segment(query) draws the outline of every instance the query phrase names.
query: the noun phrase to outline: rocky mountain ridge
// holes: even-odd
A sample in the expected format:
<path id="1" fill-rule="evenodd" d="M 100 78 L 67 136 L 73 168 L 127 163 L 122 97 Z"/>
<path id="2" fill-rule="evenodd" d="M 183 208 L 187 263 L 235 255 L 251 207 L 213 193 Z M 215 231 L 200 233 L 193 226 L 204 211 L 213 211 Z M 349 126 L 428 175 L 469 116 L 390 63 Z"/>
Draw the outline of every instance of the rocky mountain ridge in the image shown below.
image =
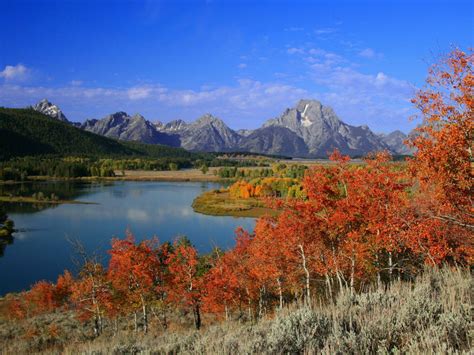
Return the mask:
<path id="1" fill-rule="evenodd" d="M 32 109 L 38 112 L 39 112 L 63 122 L 69 122 L 69 121 L 66 117 L 62 111 L 58 106 L 51 103 L 46 99 L 43 99 L 33 106 L 29 107 Z"/>
<path id="2" fill-rule="evenodd" d="M 352 126 L 340 120 L 333 109 L 315 100 L 300 100 L 295 107 L 286 109 L 281 115 L 265 122 L 262 127 L 254 130 L 233 130 L 227 126 L 223 120 L 210 114 L 206 114 L 194 121 L 188 123 L 182 120 L 175 120 L 165 123 L 158 121 L 152 123 L 139 114 L 131 116 L 124 112 L 118 112 L 99 119 L 90 119 L 81 124 L 79 128 L 107 137 L 153 144 L 161 144 L 184 148 L 191 151 L 221 152 L 232 151 L 244 151 L 258 153 L 283 155 L 294 157 L 327 157 L 327 153 L 337 148 L 344 154 L 355 156 L 362 156 L 374 151 L 388 150 L 395 154 L 410 154 L 410 150 L 403 143 L 407 136 L 402 132 L 396 131 L 387 135 L 375 134 L 366 126 Z M 46 100 L 43 100 L 32 108 L 54 118 L 68 122 L 61 110 Z"/>

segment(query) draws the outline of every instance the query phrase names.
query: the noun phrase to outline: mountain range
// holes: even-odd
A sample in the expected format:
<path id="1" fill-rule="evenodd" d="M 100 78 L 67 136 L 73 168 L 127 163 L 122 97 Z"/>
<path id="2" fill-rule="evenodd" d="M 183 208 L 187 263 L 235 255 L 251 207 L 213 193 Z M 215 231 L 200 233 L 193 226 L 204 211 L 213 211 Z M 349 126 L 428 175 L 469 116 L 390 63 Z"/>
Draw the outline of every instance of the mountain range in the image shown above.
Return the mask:
<path id="1" fill-rule="evenodd" d="M 58 107 L 45 99 L 31 108 L 37 111 L 90 132 L 116 139 L 180 147 L 190 151 L 211 152 L 235 152 L 239 151 L 307 158 L 327 157 L 327 153 L 337 148 L 344 154 L 352 156 L 362 156 L 374 151 L 387 150 L 397 155 L 406 155 L 411 153 L 410 149 L 402 143 L 408 137 L 402 131 L 396 131 L 389 134 L 375 134 L 366 126 L 353 126 L 345 123 L 339 118 L 331 107 L 325 106 L 315 100 L 300 100 L 295 107 L 286 109 L 281 115 L 267 121 L 258 129 L 236 131 L 228 127 L 223 120 L 210 114 L 206 114 L 194 121 L 189 123 L 182 120 L 176 120 L 166 123 L 149 121 L 139 114 L 131 116 L 124 112 L 117 112 L 100 119 L 88 119 L 83 124 L 70 122 Z"/>

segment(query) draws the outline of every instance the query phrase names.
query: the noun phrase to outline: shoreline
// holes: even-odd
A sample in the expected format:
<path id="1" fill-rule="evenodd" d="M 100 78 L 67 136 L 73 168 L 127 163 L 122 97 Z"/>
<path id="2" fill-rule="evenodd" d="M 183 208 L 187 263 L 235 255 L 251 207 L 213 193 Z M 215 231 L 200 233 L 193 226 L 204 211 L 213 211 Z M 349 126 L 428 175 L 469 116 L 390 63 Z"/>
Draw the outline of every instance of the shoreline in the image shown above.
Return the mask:
<path id="1" fill-rule="evenodd" d="M 174 171 L 157 171 L 135 170 L 126 170 L 124 175 L 119 171 L 115 171 L 116 176 L 110 177 L 83 177 L 69 178 L 61 177 L 39 176 L 29 176 L 27 181 L 106 181 L 152 181 L 175 182 L 224 182 L 232 179 L 221 178 L 213 173 L 218 170 L 216 168 L 211 168 L 207 174 L 203 174 L 199 169 L 186 169 Z"/>
<path id="2" fill-rule="evenodd" d="M 95 202 L 91 202 L 76 200 L 39 200 L 32 197 L 18 196 L 0 196 L 0 202 L 9 203 L 20 203 L 43 204 L 53 204 L 57 205 L 62 204 L 78 204 L 95 205 L 99 204 Z"/>

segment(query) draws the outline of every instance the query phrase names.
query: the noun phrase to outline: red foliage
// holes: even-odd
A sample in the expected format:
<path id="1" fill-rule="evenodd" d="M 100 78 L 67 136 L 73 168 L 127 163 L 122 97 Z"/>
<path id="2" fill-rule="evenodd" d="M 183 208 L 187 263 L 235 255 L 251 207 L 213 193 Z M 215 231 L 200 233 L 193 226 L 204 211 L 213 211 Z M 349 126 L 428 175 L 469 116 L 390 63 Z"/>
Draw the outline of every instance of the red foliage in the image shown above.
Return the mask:
<path id="1" fill-rule="evenodd" d="M 412 101 L 420 111 L 424 124 L 417 129 L 418 133 L 410 142 L 416 149 L 415 157 L 410 161 L 410 169 L 417 183 L 417 189 L 413 205 L 422 222 L 418 227 L 412 229 L 412 247 L 425 254 L 426 258 L 436 264 L 448 258 L 463 263 L 472 263 L 474 256 L 474 211 L 472 198 L 474 194 L 474 177 L 472 165 L 473 160 L 474 128 L 474 75 L 473 71 L 474 54 L 456 49 L 431 68 L 427 81 L 427 86 L 419 92 Z"/>
<path id="2" fill-rule="evenodd" d="M 54 284 L 44 281 L 39 281 L 27 292 L 25 296 L 25 300 L 32 315 L 37 314 L 43 313 L 50 312 L 55 309 L 58 305 L 55 299 L 55 293 L 54 295 L 55 288 Z"/>
<path id="3" fill-rule="evenodd" d="M 200 316 L 201 296 L 203 285 L 203 280 L 201 272 L 199 268 L 199 259 L 196 249 L 191 245 L 187 239 L 179 239 L 173 243 L 172 249 L 168 255 L 166 262 L 170 276 L 169 282 L 167 289 L 170 301 L 185 310 L 191 309 L 193 312 L 196 328 L 200 329 L 201 321 Z"/>

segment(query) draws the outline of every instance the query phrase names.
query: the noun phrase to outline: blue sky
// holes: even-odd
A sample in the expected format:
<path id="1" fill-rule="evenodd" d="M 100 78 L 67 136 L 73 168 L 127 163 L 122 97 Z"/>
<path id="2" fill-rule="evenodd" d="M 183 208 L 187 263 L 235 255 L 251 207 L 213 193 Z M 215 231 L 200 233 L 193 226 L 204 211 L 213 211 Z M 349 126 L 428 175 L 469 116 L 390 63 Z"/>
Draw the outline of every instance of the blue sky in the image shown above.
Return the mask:
<path id="1" fill-rule="evenodd" d="M 266 120 L 280 114 L 285 108 L 293 106 L 301 98 L 313 98 L 333 107 L 343 121 L 354 125 L 367 124 L 376 132 L 388 132 L 397 129 L 408 131 L 415 123 L 408 120 L 413 111 L 409 99 L 425 79 L 428 67 L 440 54 L 448 52 L 453 45 L 466 49 L 474 45 L 474 2 L 470 1 L 246 1 L 87 1 L 0 0 L 0 106 L 21 107 L 32 104 L 42 98 L 47 98 L 61 107 L 70 120 L 81 121 L 87 118 L 99 118 L 119 110 L 142 114 L 148 119 L 165 121 L 180 118 L 190 121 L 208 112 L 221 117 L 234 129 L 258 127 Z"/>

